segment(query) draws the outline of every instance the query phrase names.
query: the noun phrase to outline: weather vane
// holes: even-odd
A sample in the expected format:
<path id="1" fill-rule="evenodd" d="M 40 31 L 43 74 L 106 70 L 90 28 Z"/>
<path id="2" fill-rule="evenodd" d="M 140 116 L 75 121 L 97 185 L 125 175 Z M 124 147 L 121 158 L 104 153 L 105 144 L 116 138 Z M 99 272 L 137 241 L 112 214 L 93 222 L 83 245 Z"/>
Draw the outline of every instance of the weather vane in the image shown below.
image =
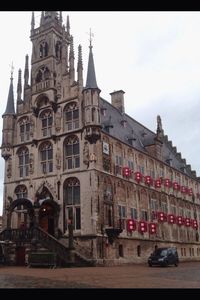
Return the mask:
<path id="1" fill-rule="evenodd" d="M 90 47 L 92 47 L 92 37 L 94 37 L 94 35 L 91 30 L 91 29 L 90 27 L 90 31 L 91 32 L 87 33 L 90 37 L 89 41 L 90 43 Z"/>
<path id="2" fill-rule="evenodd" d="M 13 61 L 11 65 L 9 65 L 11 68 L 11 79 L 13 79 L 13 74 L 14 70 Z"/>

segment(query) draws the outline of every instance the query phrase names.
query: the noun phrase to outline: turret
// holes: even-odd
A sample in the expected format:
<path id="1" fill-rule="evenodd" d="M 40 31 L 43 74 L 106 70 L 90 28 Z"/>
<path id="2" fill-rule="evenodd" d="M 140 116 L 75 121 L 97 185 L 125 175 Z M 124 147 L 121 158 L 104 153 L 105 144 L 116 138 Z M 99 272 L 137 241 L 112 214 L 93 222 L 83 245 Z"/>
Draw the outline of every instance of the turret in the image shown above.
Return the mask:
<path id="1" fill-rule="evenodd" d="M 11 148 L 13 145 L 14 130 L 15 122 L 15 110 L 14 103 L 13 84 L 13 65 L 12 67 L 11 74 L 9 91 L 8 96 L 6 109 L 3 115 L 2 114 L 3 120 L 2 140 L 1 153 L 2 157 L 6 160 L 11 156 Z"/>

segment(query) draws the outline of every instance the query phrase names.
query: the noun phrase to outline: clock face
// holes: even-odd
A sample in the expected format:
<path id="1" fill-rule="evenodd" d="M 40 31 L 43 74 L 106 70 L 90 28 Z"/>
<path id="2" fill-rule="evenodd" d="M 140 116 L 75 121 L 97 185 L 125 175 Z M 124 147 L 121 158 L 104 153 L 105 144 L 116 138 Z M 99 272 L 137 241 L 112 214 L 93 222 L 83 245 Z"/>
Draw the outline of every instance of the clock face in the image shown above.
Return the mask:
<path id="1" fill-rule="evenodd" d="M 103 153 L 107 154 L 108 156 L 109 154 L 109 144 L 105 142 L 103 142 Z"/>

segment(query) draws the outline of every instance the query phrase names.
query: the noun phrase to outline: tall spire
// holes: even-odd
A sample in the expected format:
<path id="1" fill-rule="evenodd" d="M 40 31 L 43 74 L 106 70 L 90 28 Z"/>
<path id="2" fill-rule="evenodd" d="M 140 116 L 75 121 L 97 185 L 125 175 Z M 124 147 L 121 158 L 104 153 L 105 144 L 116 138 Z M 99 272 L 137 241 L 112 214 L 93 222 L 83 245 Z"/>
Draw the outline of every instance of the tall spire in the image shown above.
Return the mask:
<path id="1" fill-rule="evenodd" d="M 75 79 L 74 74 L 74 47 L 73 40 L 73 36 L 71 36 L 70 46 L 69 61 L 69 73 L 71 85 L 73 83 Z"/>
<path id="2" fill-rule="evenodd" d="M 89 57 L 88 63 L 87 76 L 86 84 L 85 88 L 87 89 L 88 88 L 98 88 L 96 80 L 95 70 L 93 57 L 92 48 L 93 47 L 92 44 L 92 37 L 91 28 L 90 30 L 90 43 L 89 50 L 90 48 Z"/>
<path id="3" fill-rule="evenodd" d="M 67 19 L 66 26 L 67 32 L 70 36 L 70 26 L 69 15 L 67 15 Z"/>
<path id="4" fill-rule="evenodd" d="M 25 62 L 24 78 L 24 87 L 28 86 L 29 74 L 28 59 L 29 59 L 28 55 L 26 55 Z"/>
<path id="5" fill-rule="evenodd" d="M 80 44 L 78 47 L 78 62 L 77 66 L 78 80 L 79 85 L 82 86 L 83 84 L 83 70 L 82 55 L 82 48 Z"/>
<path id="6" fill-rule="evenodd" d="M 11 69 L 11 73 L 10 84 L 8 96 L 6 109 L 4 115 L 3 113 L 3 117 L 5 115 L 13 115 L 15 114 L 14 101 L 13 84 L 13 72 L 14 68 L 12 63 Z"/>
<path id="7" fill-rule="evenodd" d="M 34 30 L 35 24 L 35 19 L 34 12 L 32 12 L 32 16 L 31 25 L 31 30 Z"/>
<path id="8" fill-rule="evenodd" d="M 21 101 L 22 99 L 21 100 L 22 89 L 21 74 L 22 73 L 21 69 L 19 69 L 18 73 L 18 77 L 17 92 L 17 101 Z"/>

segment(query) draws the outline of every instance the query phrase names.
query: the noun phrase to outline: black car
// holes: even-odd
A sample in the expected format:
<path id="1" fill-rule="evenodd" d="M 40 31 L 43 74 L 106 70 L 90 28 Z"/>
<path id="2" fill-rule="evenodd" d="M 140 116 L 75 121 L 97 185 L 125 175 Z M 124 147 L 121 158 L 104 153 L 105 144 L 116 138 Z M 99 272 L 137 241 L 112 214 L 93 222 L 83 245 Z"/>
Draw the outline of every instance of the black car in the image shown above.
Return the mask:
<path id="1" fill-rule="evenodd" d="M 158 248 L 152 253 L 148 259 L 148 264 L 151 268 L 154 265 L 164 266 L 173 265 L 178 266 L 179 262 L 178 254 L 176 248 L 170 247 L 165 247 L 161 248 Z"/>

